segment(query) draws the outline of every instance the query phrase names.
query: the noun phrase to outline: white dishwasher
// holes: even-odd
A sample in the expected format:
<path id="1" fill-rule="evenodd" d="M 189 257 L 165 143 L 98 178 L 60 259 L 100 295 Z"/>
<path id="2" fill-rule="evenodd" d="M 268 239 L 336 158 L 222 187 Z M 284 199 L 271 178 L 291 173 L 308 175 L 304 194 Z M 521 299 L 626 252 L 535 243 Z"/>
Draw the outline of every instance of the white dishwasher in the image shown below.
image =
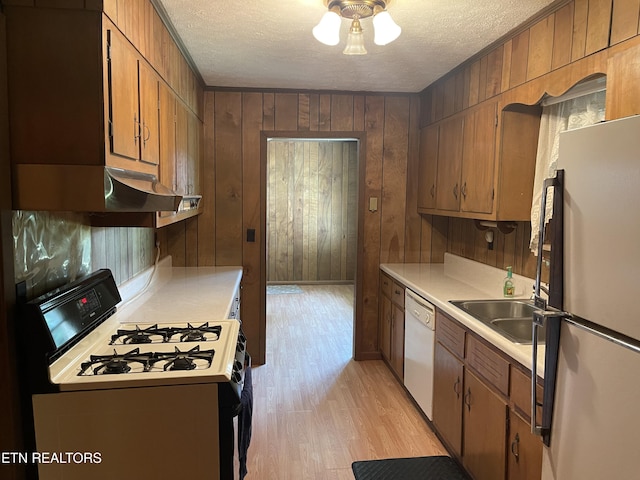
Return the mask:
<path id="1" fill-rule="evenodd" d="M 405 331 L 404 384 L 416 402 L 429 419 L 432 420 L 433 394 L 434 353 L 435 345 L 435 307 L 419 295 L 407 288 L 405 292 Z"/>

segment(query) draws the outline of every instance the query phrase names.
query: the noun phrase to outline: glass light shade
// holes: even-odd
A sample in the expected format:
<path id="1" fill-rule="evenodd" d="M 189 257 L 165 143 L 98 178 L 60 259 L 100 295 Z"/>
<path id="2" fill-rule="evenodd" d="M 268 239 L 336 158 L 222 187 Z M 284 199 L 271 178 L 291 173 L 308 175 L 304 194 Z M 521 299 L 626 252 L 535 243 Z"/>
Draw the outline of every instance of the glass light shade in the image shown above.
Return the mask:
<path id="1" fill-rule="evenodd" d="M 340 40 L 339 36 L 341 23 L 341 17 L 335 12 L 330 11 L 325 13 L 320 21 L 312 30 L 314 37 L 323 44 L 333 46 L 338 44 Z"/>
<path id="2" fill-rule="evenodd" d="M 358 19 L 356 17 L 352 23 L 347 40 L 347 43 L 343 52 L 343 54 L 348 55 L 363 55 L 368 54 L 364 46 L 364 38 L 360 24 Z"/>
<path id="3" fill-rule="evenodd" d="M 374 43 L 378 45 L 385 45 L 393 41 L 398 38 L 401 32 L 401 28 L 395 23 L 387 11 L 383 11 L 374 16 L 373 20 L 374 30 Z"/>

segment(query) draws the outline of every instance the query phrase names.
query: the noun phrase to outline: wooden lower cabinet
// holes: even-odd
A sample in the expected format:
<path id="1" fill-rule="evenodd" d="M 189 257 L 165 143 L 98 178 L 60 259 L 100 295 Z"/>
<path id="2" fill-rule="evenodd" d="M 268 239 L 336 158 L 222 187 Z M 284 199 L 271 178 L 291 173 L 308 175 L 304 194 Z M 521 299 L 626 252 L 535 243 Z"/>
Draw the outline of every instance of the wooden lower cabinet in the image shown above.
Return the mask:
<path id="1" fill-rule="evenodd" d="M 394 281 L 387 274 L 380 272 L 380 298 L 379 321 L 379 347 L 383 357 L 400 380 L 403 380 L 404 362 L 404 332 L 405 328 L 404 315 L 404 286 Z"/>
<path id="2" fill-rule="evenodd" d="M 404 379 L 404 343 L 405 321 L 404 309 L 393 303 L 392 325 L 391 334 L 391 355 L 390 362 L 393 369 L 400 379 Z"/>
<path id="3" fill-rule="evenodd" d="M 511 409 L 509 422 L 508 461 L 508 480 L 532 480 L 541 478 L 542 454 L 542 441 L 539 437 L 531 433 L 531 428 L 529 423 L 521 418 L 521 417 Z"/>
<path id="4" fill-rule="evenodd" d="M 433 422 L 437 430 L 456 455 L 460 456 L 462 452 L 462 416 L 461 412 L 463 396 L 463 378 L 464 368 L 462 363 L 459 359 L 440 343 L 436 342 L 435 350 L 434 373 Z"/>
<path id="5" fill-rule="evenodd" d="M 507 403 L 492 391 L 468 369 L 465 370 L 463 408 L 464 433 L 463 442 L 463 464 L 475 480 L 496 480 L 505 478 L 505 449 L 507 426 Z"/>
<path id="6" fill-rule="evenodd" d="M 380 296 L 381 301 L 379 324 L 379 340 L 380 350 L 384 358 L 389 362 L 391 358 L 391 329 L 392 307 L 390 298 L 384 295 Z"/>
<path id="7" fill-rule="evenodd" d="M 436 318 L 436 336 L 434 373 L 433 426 L 452 455 L 458 458 L 474 480 L 541 480 L 542 444 L 540 437 L 531 434 L 528 419 L 525 413 L 530 405 L 529 392 L 530 372 L 447 315 L 437 309 Z M 541 388 L 537 394 L 542 398 Z"/>

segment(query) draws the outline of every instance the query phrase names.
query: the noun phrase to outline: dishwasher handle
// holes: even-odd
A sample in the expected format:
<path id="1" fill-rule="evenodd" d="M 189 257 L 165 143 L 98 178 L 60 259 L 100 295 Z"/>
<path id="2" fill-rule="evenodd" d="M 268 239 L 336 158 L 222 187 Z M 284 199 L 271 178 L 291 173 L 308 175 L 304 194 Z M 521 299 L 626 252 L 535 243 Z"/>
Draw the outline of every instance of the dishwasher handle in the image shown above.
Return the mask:
<path id="1" fill-rule="evenodd" d="M 405 293 L 405 311 L 407 315 L 410 315 L 418 321 L 431 329 L 435 329 L 435 307 L 429 302 L 414 292 L 406 288 Z"/>

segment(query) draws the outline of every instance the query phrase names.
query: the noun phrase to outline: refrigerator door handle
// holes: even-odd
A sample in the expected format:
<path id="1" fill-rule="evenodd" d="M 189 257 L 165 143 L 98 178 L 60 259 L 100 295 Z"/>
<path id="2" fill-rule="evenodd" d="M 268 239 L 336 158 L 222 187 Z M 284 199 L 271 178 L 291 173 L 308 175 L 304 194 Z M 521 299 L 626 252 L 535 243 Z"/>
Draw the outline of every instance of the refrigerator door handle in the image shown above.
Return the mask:
<path id="1" fill-rule="evenodd" d="M 540 436 L 543 434 L 542 427 L 538 427 L 537 414 L 537 407 L 539 406 L 537 400 L 537 370 L 538 348 L 538 328 L 542 326 L 543 318 L 536 315 L 537 311 L 533 316 L 532 329 L 532 364 L 531 387 L 531 433 Z"/>
<path id="2" fill-rule="evenodd" d="M 572 318 L 570 313 L 554 309 L 533 312 L 532 333 L 532 366 L 531 389 L 531 433 L 543 437 L 543 443 L 549 447 L 555 390 L 561 319 Z M 545 366 L 543 399 L 540 404 L 537 400 L 537 371 L 538 349 L 538 329 L 546 324 L 545 353 Z M 537 407 L 542 407 L 542 418 L 538 426 Z"/>

